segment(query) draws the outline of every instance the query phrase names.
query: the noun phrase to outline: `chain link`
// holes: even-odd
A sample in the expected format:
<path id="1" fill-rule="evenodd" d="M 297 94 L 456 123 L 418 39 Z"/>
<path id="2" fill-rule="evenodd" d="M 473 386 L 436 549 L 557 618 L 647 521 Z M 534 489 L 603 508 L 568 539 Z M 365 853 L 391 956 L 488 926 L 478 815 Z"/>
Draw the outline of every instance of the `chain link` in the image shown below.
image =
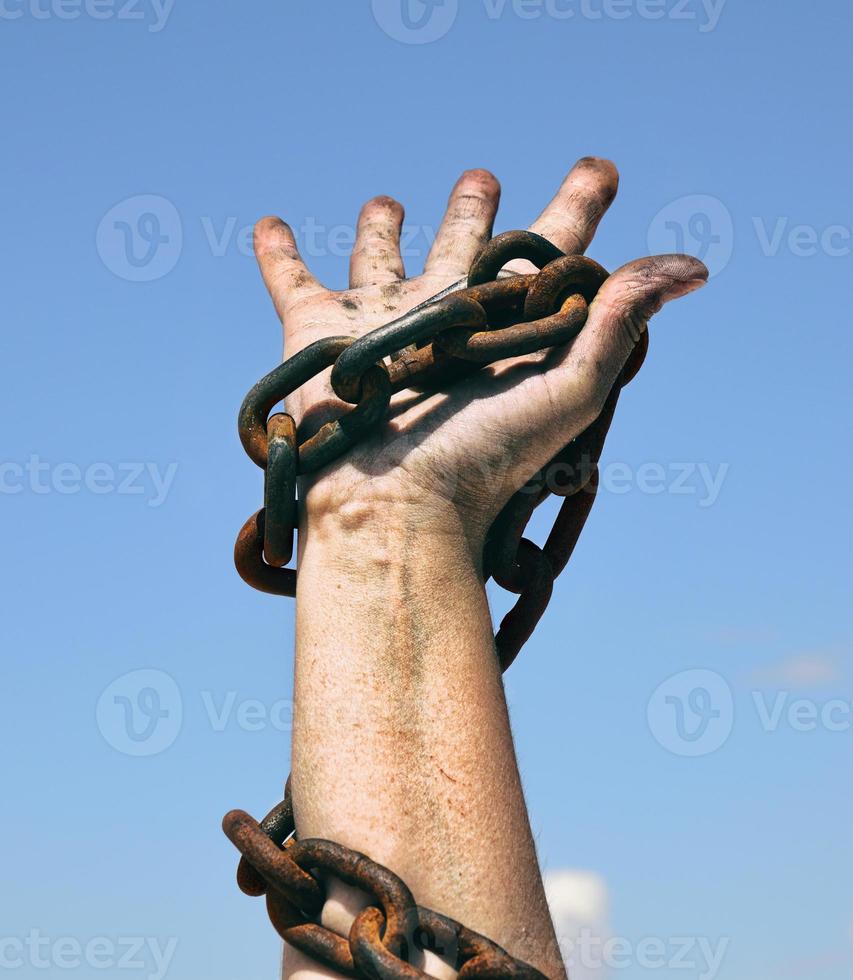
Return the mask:
<path id="1" fill-rule="evenodd" d="M 257 897 L 265 895 L 269 917 L 279 935 L 290 945 L 323 964 L 347 976 L 389 980 L 407 980 L 429 976 L 412 963 L 425 952 L 431 952 L 455 968 L 463 980 L 544 980 L 542 973 L 514 958 L 493 942 L 435 911 L 418 906 L 406 884 L 389 869 L 342 845 L 319 839 L 296 840 L 289 785 L 284 800 L 260 824 L 242 810 L 231 811 L 223 820 L 223 830 L 242 855 L 237 880 L 242 892 Z M 358 914 L 346 939 L 317 922 L 325 900 L 324 876 L 330 875 L 366 893 L 370 904 Z"/>

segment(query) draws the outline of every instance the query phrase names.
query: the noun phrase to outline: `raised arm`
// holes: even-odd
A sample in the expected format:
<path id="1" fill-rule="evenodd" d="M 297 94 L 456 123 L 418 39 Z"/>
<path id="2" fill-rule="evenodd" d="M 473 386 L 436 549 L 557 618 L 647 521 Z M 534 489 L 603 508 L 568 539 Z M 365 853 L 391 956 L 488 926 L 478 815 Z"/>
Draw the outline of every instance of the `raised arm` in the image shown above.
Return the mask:
<path id="1" fill-rule="evenodd" d="M 463 922 L 553 978 L 565 975 L 550 921 L 518 771 L 483 582 L 482 559 L 485 534 L 510 496 L 596 417 L 648 321 L 664 302 L 701 286 L 708 275 L 700 262 L 684 256 L 664 256 L 631 262 L 604 283 L 580 337 L 560 351 L 503 361 L 445 392 L 429 396 L 396 395 L 391 418 L 377 435 L 301 487 L 293 779 L 295 813 L 299 836 L 328 838 L 364 853 L 406 879 L 418 902 Z M 499 195 L 497 180 L 485 171 L 470 171 L 458 181 L 423 276 L 406 281 L 398 247 L 403 208 L 389 198 L 376 198 L 362 209 L 352 263 L 350 292 L 327 292 L 303 265 L 290 229 L 278 219 L 263 219 L 256 228 L 256 253 L 283 323 L 287 356 L 325 335 L 364 333 L 400 315 L 466 273 L 479 248 L 490 238 Z M 568 253 L 583 253 L 616 190 L 616 169 L 605 160 L 580 160 L 533 228 Z M 287 405 L 299 423 L 342 412 L 325 376 L 299 391 Z M 332 882 L 323 922 L 344 935 L 360 906 L 358 894 Z M 290 977 L 327 976 L 327 971 L 290 950 L 285 963 Z"/>

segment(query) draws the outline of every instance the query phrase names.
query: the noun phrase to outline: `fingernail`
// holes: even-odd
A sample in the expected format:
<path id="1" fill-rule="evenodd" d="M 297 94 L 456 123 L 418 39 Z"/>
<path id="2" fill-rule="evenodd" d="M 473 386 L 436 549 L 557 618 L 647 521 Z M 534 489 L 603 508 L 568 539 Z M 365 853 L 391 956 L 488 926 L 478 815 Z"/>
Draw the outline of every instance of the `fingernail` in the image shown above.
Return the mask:
<path id="1" fill-rule="evenodd" d="M 687 280 L 682 280 L 673 282 L 670 287 L 666 290 L 663 297 L 666 302 L 679 298 L 695 291 L 707 285 L 707 278 L 692 278 Z"/>
<path id="2" fill-rule="evenodd" d="M 709 275 L 708 269 L 700 260 L 690 255 L 678 254 L 657 257 L 658 272 L 663 274 L 671 280 L 662 293 L 663 300 L 667 302 L 688 294 L 701 288 L 706 285 Z"/>

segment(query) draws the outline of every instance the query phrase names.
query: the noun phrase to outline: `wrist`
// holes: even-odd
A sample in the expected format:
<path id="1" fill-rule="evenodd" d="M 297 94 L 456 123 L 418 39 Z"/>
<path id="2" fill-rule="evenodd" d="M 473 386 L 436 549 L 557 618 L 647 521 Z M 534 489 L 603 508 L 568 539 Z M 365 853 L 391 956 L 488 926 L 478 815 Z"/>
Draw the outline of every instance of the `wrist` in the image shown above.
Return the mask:
<path id="1" fill-rule="evenodd" d="M 372 485 L 370 494 L 334 491 L 334 495 L 318 484 L 308 488 L 304 493 L 300 516 L 299 539 L 299 572 L 312 574 L 315 567 L 323 567 L 324 573 L 351 579 L 385 581 L 391 569 L 408 566 L 435 569 L 436 564 L 451 565 L 463 574 L 466 569 L 479 575 L 481 570 L 483 542 L 482 534 L 464 519 L 451 500 L 433 498 L 422 494 L 409 499 L 395 491 L 384 493 Z"/>
<path id="2" fill-rule="evenodd" d="M 435 590 L 461 580 L 477 581 L 482 588 L 482 549 L 472 545 L 461 528 L 452 523 L 434 524 L 417 511 L 395 512 L 387 510 L 382 514 L 334 515 L 313 518 L 301 524 L 298 565 L 301 594 L 319 587 L 328 595 L 333 589 L 352 588 L 368 593 L 379 592 L 392 596 L 405 593 L 407 582 L 418 589 L 419 597 Z"/>

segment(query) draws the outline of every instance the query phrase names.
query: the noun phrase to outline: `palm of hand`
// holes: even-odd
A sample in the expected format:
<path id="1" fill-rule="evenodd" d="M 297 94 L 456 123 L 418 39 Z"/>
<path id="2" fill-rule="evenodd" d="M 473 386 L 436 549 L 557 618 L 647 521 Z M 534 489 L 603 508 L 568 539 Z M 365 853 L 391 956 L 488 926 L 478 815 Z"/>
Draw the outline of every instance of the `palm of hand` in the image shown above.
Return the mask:
<path id="1" fill-rule="evenodd" d="M 358 514 L 366 507 L 412 505 L 424 514 L 445 512 L 449 502 L 475 533 L 484 534 L 508 497 L 549 459 L 594 420 L 649 317 L 668 299 L 703 285 L 707 274 L 699 261 L 683 256 L 663 256 L 630 263 L 609 279 L 591 308 L 589 320 L 581 335 L 568 348 L 502 361 L 444 392 L 423 396 L 410 391 L 394 396 L 388 420 L 379 432 L 303 485 L 308 514 Z M 470 171 L 457 182 L 423 275 L 405 280 L 399 245 L 403 208 L 389 198 L 375 198 L 362 209 L 351 265 L 351 289 L 339 293 L 326 290 L 310 273 L 300 258 L 291 230 L 277 218 L 264 219 L 256 225 L 255 246 L 262 272 L 283 323 L 287 357 L 322 338 L 339 335 L 359 337 L 397 318 L 466 275 L 474 257 L 490 238 L 499 197 L 498 182 L 485 171 Z M 585 158 L 571 171 L 558 194 L 531 228 L 570 255 L 584 252 L 616 191 L 617 174 L 608 162 Z M 335 397 L 326 371 L 289 397 L 287 409 L 304 428 L 315 430 L 318 423 L 350 409 Z"/>

